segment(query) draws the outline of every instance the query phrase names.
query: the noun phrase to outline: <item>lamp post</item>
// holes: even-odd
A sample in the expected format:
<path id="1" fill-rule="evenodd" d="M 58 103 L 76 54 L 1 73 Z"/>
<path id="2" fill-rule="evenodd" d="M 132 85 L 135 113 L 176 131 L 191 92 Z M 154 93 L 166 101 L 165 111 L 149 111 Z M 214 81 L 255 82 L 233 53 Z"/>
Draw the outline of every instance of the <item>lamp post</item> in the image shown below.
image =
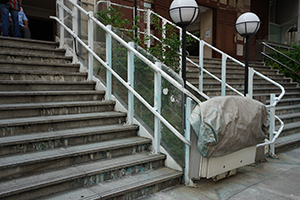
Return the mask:
<path id="1" fill-rule="evenodd" d="M 137 0 L 134 0 L 134 17 L 133 15 L 134 21 L 134 25 L 135 27 L 134 32 L 134 36 L 136 40 L 137 37 L 137 26 L 136 28 L 137 23 L 136 19 L 137 15 Z"/>
<path id="2" fill-rule="evenodd" d="M 174 0 L 171 4 L 169 11 L 169 15 L 171 19 L 174 23 L 182 28 L 182 63 L 181 69 L 183 82 L 183 87 L 186 88 L 186 27 L 194 22 L 197 18 L 199 14 L 199 9 L 197 4 L 195 0 Z M 186 132 L 186 96 L 183 92 L 182 99 L 182 131 L 187 139 L 189 140 L 190 137 L 188 132 Z M 192 181 L 191 180 L 188 175 L 189 165 L 189 154 L 190 150 L 188 146 L 186 144 L 185 167 L 185 174 L 184 178 L 187 185 L 193 185 Z"/>
<path id="3" fill-rule="evenodd" d="M 244 90 L 244 95 L 246 96 L 248 93 L 248 75 L 249 55 L 249 38 L 255 34 L 258 30 L 260 26 L 260 21 L 258 17 L 258 16 L 253 13 L 249 12 L 242 14 L 237 20 L 235 26 L 236 30 L 240 36 L 247 38 L 246 39 L 246 43 L 245 62 L 245 80 L 244 85 L 245 83 Z"/>
<path id="4" fill-rule="evenodd" d="M 171 19 L 174 23 L 182 28 L 182 77 L 184 84 L 184 89 L 186 86 L 186 27 L 194 22 L 197 18 L 199 14 L 199 9 L 197 4 L 195 0 L 174 0 L 171 4 L 169 11 L 169 15 Z"/>
<path id="5" fill-rule="evenodd" d="M 174 23 L 182 28 L 182 63 L 181 70 L 183 82 L 183 87 L 186 88 L 186 27 L 194 22 L 197 18 L 199 14 L 199 9 L 197 4 L 195 0 L 175 0 L 171 3 L 169 11 L 169 15 L 171 19 Z M 185 110 L 186 98 L 184 93 L 183 96 L 183 104 L 182 108 L 183 118 L 183 122 L 182 127 L 184 133 L 185 130 Z"/>

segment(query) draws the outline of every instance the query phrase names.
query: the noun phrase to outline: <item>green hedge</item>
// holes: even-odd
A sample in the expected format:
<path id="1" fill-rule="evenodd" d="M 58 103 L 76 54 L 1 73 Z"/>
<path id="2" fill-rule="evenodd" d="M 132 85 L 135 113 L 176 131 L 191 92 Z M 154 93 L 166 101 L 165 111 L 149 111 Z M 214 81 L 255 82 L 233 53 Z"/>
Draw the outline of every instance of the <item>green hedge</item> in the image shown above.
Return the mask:
<path id="1" fill-rule="evenodd" d="M 270 56 L 290 68 L 297 73 L 298 73 L 298 75 L 287 69 L 274 61 L 270 59 L 266 59 L 266 65 L 268 65 L 272 66 L 273 69 L 278 69 L 280 73 L 284 74 L 286 77 L 290 77 L 294 80 L 293 81 L 300 83 L 300 65 L 299 65 L 291 60 L 290 60 L 282 55 L 281 55 L 278 53 L 275 52 L 270 55 Z M 292 45 L 292 48 L 294 49 L 288 50 L 282 50 L 278 49 L 279 51 L 293 59 L 297 61 L 298 62 L 300 62 L 300 43 L 296 43 L 298 44 Z"/>

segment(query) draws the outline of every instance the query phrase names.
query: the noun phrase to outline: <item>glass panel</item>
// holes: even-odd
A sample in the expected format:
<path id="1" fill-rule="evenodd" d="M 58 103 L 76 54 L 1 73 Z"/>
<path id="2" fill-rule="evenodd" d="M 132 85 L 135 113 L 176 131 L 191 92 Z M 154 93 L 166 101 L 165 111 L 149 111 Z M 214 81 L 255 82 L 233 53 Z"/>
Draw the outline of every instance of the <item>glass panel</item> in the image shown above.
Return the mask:
<path id="1" fill-rule="evenodd" d="M 77 20 L 78 26 L 78 30 L 77 30 L 79 38 L 86 44 L 88 44 L 88 19 L 86 15 L 82 12 L 79 10 L 78 11 Z M 85 47 L 83 47 L 78 41 L 77 46 L 78 59 L 84 64 L 84 65 L 87 69 L 88 63 L 88 52 Z M 79 5 L 81 6 L 80 2 Z"/>
<path id="2" fill-rule="evenodd" d="M 112 68 L 123 80 L 127 82 L 127 49 L 114 39 L 112 37 Z M 116 79 L 118 78 L 113 77 L 112 81 L 113 85 L 113 94 L 118 97 L 126 104 L 128 103 L 128 94 L 127 89 Z"/>
<path id="3" fill-rule="evenodd" d="M 162 116 L 183 135 L 182 126 L 182 92 L 162 77 Z M 134 64 L 135 68 L 134 75 L 134 89 L 152 106 L 154 106 L 154 77 L 155 73 L 153 69 L 142 61 L 136 56 L 134 56 Z M 184 155 L 185 148 L 184 143 L 179 140 L 164 124 L 161 125 L 162 135 L 162 145 L 173 157 L 180 165 L 184 165 Z M 127 83 L 128 65 L 128 50 L 116 40 L 112 38 L 112 69 Z M 149 132 L 153 134 L 154 128 L 154 115 L 136 98 L 134 98 L 135 117 L 144 125 Z M 94 24 L 94 52 L 106 63 L 106 34 L 98 25 Z M 120 82 L 117 78 L 113 77 L 112 83 L 113 85 L 113 93 L 124 106 L 127 107 L 128 101 L 128 91 Z M 78 33 L 80 38 L 88 45 L 88 19 L 86 15 L 78 10 Z M 94 59 L 94 75 L 98 76 L 105 85 L 106 82 L 106 70 L 97 59 Z M 78 43 L 77 51 L 79 55 L 79 59 L 87 66 L 88 60 L 88 52 L 83 46 Z M 180 76 L 172 70 L 163 64 L 161 69 L 182 84 L 182 80 Z M 134 48 L 153 63 L 157 62 L 157 59 L 150 55 L 147 51 L 140 47 L 134 45 Z M 118 30 L 115 29 L 111 30 L 127 42 L 131 41 L 125 34 Z"/>
<path id="4" fill-rule="evenodd" d="M 99 27 L 95 22 L 94 24 L 94 51 L 105 63 L 106 61 L 106 35 L 104 30 Z M 105 86 L 106 84 L 106 69 L 100 62 L 95 59 L 94 60 L 94 75 L 98 77 L 103 83 Z"/>
<path id="5" fill-rule="evenodd" d="M 282 29 L 279 25 L 270 23 L 269 38 L 270 41 L 281 43 L 282 37 L 282 33 L 281 35 L 282 30 L 280 29 Z"/>
<path id="6" fill-rule="evenodd" d="M 69 28 L 72 30 L 72 15 L 68 12 L 64 10 L 64 24 Z M 65 40 L 65 44 L 70 47 L 70 50 L 73 51 L 73 40 L 70 34 L 64 29 Z M 68 7 L 71 11 L 72 9 L 71 4 L 66 1 L 65 2 L 66 7 Z"/>
<path id="7" fill-rule="evenodd" d="M 162 116 L 179 132 L 184 136 L 183 129 L 182 131 L 183 123 L 182 109 L 183 107 L 182 103 L 183 96 L 180 90 L 178 89 L 163 78 L 162 81 Z M 161 144 L 176 161 L 182 166 L 184 165 L 184 161 L 185 151 L 184 143 L 179 139 L 164 125 L 162 125 L 161 133 L 162 135 L 162 139 Z"/>

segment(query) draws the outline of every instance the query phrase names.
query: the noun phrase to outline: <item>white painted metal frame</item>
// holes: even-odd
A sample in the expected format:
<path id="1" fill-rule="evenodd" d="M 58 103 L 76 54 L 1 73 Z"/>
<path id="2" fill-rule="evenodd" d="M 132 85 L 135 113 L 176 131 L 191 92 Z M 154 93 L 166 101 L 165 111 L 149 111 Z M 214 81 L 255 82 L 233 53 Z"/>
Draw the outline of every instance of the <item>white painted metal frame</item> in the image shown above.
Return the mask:
<path id="1" fill-rule="evenodd" d="M 133 123 L 134 106 L 133 103 L 134 96 L 146 106 L 155 116 L 155 129 L 153 145 L 153 153 L 159 153 L 161 135 L 160 134 L 161 122 L 183 142 L 187 145 L 187 155 L 189 155 L 190 139 L 190 130 L 185 132 L 185 137 L 180 134 L 161 114 L 161 78 L 163 77 L 178 89 L 199 104 L 201 103 L 194 95 L 187 90 L 179 83 L 163 71 L 162 71 L 159 63 L 154 64 L 141 54 L 134 48 L 132 43 L 128 44 L 112 31 L 110 26 L 106 26 L 101 23 L 93 16 L 93 12 L 88 12 L 86 11 L 71 0 L 69 0 L 75 8 L 73 10 L 77 9 L 79 10 L 88 17 L 88 46 L 77 35 L 75 30 L 72 30 L 65 25 L 62 16 L 64 6 L 59 5 L 59 18 L 51 16 L 50 18 L 55 20 L 61 25 L 61 32 L 65 30 L 88 51 L 89 55 L 88 72 L 88 79 L 92 81 L 93 75 L 93 59 L 95 59 L 101 63 L 107 70 L 107 82 L 106 99 L 111 99 L 112 87 L 111 77 L 112 75 L 126 87 L 128 91 L 128 123 Z M 153 107 L 138 94 L 134 89 L 134 56 L 138 57 L 155 71 L 155 105 Z M 125 82 L 111 67 L 112 63 L 111 59 L 112 51 L 111 53 L 112 45 L 112 38 L 113 38 L 126 48 L 128 52 L 128 82 Z M 101 59 L 93 50 L 94 46 L 93 44 L 94 30 L 94 23 L 106 32 L 106 62 Z M 61 34 L 60 43 L 64 45 L 64 34 Z M 188 174 L 186 174 L 185 179 L 188 184 L 193 182 L 188 178 Z M 189 156 L 188 156 L 185 161 L 189 164 Z M 77 25 L 73 25 L 72 28 L 77 27 Z M 75 19 L 72 23 L 77 23 Z M 187 168 L 188 164 L 186 164 Z"/>
<path id="2" fill-rule="evenodd" d="M 199 42 L 199 63 L 198 65 L 188 58 L 187 57 L 187 61 L 188 61 L 199 68 L 199 93 L 203 95 L 203 78 L 204 72 L 206 73 L 221 83 L 221 95 L 224 96 L 226 95 L 226 88 L 228 88 L 235 92 L 239 95 L 244 96 L 242 93 L 237 90 L 226 83 L 226 62 L 228 58 L 243 67 L 246 66 L 241 62 L 232 57 L 202 40 L 192 34 L 188 32 L 186 33 L 192 37 Z M 203 61 L 204 56 L 203 54 L 205 45 L 206 46 L 219 53 L 222 55 L 222 74 L 221 80 L 217 77 L 208 71 L 204 69 Z M 275 107 L 284 95 L 286 90 L 281 85 L 260 73 L 252 68 L 249 68 L 249 73 L 248 93 L 247 98 L 253 98 L 253 80 L 254 74 L 262 78 L 278 87 L 282 91 L 278 97 L 274 97 L 274 102 L 267 106 L 267 108 L 273 107 L 275 112 Z M 274 144 L 270 146 L 270 154 L 275 155 L 275 150 L 274 145 L 275 141 L 279 135 L 282 131 L 284 126 L 283 122 L 276 116 L 270 115 L 271 121 L 275 121 L 275 119 L 279 120 L 281 124 L 279 130 L 275 133 L 275 128 L 269 131 L 272 136 L 272 140 L 270 137 L 270 141 L 257 145 L 262 146 Z M 182 36 L 182 29 L 163 17 L 149 10 L 148 12 L 151 12 L 151 14 L 161 18 L 164 25 L 168 23 L 173 25 L 178 29 L 180 34 L 180 39 Z M 154 39 L 157 37 L 151 35 Z M 147 30 L 147 34 L 151 31 Z"/>
<path id="3" fill-rule="evenodd" d="M 112 32 L 110 26 L 106 27 L 95 18 L 93 16 L 93 12 L 87 12 L 71 0 L 70 0 L 74 7 L 72 11 L 76 13 L 78 9 L 88 17 L 88 46 L 78 36 L 76 32 L 77 24 L 77 19 L 73 20 L 73 30 L 69 29 L 64 23 L 64 7 L 62 1 L 58 0 L 59 10 L 59 19 L 56 17 L 51 17 L 61 25 L 60 32 L 60 48 L 64 43 L 64 30 L 68 31 L 72 36 L 77 41 L 89 52 L 89 62 L 88 79 L 92 81 L 93 75 L 93 59 L 95 59 L 101 63 L 107 70 L 107 85 L 106 98 L 110 100 L 112 91 L 112 84 L 111 79 L 112 75 L 122 83 L 127 88 L 128 92 L 129 105 L 128 106 L 128 124 L 133 122 L 134 107 L 133 104 L 133 95 L 144 104 L 155 116 L 155 131 L 153 145 L 154 149 L 153 150 L 154 153 L 159 153 L 160 139 L 160 124 L 161 122 L 175 134 L 180 140 L 186 144 L 186 159 L 185 180 L 186 184 L 192 184 L 192 181 L 188 178 L 190 140 L 190 127 L 187 128 L 184 137 L 165 119 L 161 115 L 160 111 L 161 107 L 160 97 L 161 85 L 161 77 L 163 77 L 177 88 L 199 104 L 201 103 L 198 99 L 187 90 L 179 83 L 160 69 L 159 63 L 154 64 L 142 55 L 132 47 Z M 226 82 L 226 60 L 228 58 L 244 66 L 243 64 L 212 46 L 189 33 L 188 34 L 200 41 L 200 54 L 199 65 L 187 59 L 190 62 L 199 67 L 199 93 L 209 99 L 209 97 L 203 94 L 203 73 L 206 72 L 214 78 L 222 83 L 222 95 L 226 95 L 226 86 L 241 95 L 244 95 L 230 86 Z M 132 57 L 136 56 L 152 68 L 155 72 L 155 103 L 154 107 L 147 103 L 134 89 L 133 82 L 134 78 L 133 74 L 134 65 Z M 111 67 L 111 39 L 113 38 L 128 49 L 128 65 L 128 82 L 125 82 Z M 209 72 L 203 68 L 203 50 L 205 45 L 222 54 L 222 80 L 220 80 Z M 106 32 L 106 52 L 106 62 L 101 59 L 93 50 L 93 27 L 95 23 Z M 279 87 L 282 91 L 278 98 L 272 95 L 273 101 L 269 107 L 275 111 L 275 107 L 279 100 L 281 99 L 285 92 L 282 86 L 275 82 L 252 69 L 250 74 L 249 72 L 250 82 L 249 93 L 251 98 L 253 93 L 252 91 L 253 75 L 255 74 L 269 81 Z M 273 144 L 276 139 L 279 135 L 283 128 L 283 123 L 280 119 L 281 124 L 281 128 L 276 132 L 271 128 L 270 141 L 257 145 L 261 146 Z M 148 22 L 150 21 L 152 11 L 148 10 L 149 14 L 147 14 Z M 148 26 L 147 35 L 151 35 L 150 26 Z M 274 116 L 271 120 L 279 119 L 278 117 Z M 170 21 L 166 20 L 165 23 L 171 23 Z M 186 107 L 190 110 L 190 105 Z M 75 17 L 74 13 L 70 16 Z M 191 112 L 188 109 L 187 113 Z M 186 118 L 187 124 L 189 123 Z M 178 27 L 180 31 L 182 29 Z"/>

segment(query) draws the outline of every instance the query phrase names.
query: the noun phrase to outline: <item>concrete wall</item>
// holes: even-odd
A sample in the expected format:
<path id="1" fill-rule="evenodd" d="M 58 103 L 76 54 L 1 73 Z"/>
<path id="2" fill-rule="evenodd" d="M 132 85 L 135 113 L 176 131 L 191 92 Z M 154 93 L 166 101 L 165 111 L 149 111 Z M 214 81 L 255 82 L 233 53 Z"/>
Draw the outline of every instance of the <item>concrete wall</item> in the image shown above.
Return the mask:
<path id="1" fill-rule="evenodd" d="M 279 17 L 279 24 L 283 24 L 289 22 L 291 20 L 297 19 L 298 17 L 298 2 L 299 0 L 280 0 L 278 1 Z"/>
<path id="2" fill-rule="evenodd" d="M 299 0 L 288 0 L 290 1 L 283 0 L 279 0 L 278 3 L 278 9 L 279 21 L 279 25 L 281 25 L 282 29 L 282 42 L 285 43 L 287 42 L 287 35 L 286 35 L 289 30 L 295 26 L 298 26 L 298 30 L 300 28 L 299 26 L 300 24 L 298 19 L 300 15 Z M 298 40 L 300 40 L 300 36 L 299 35 Z M 300 31 L 298 31 L 298 35 L 299 33 Z"/>
<path id="3" fill-rule="evenodd" d="M 212 44 L 213 40 L 213 10 L 211 9 L 207 9 L 205 12 L 201 13 L 200 18 L 201 23 L 200 24 L 200 37 L 205 41 L 210 44 Z M 212 51 L 210 47 L 205 46 L 204 53 L 204 57 L 207 58 L 212 58 Z"/>

